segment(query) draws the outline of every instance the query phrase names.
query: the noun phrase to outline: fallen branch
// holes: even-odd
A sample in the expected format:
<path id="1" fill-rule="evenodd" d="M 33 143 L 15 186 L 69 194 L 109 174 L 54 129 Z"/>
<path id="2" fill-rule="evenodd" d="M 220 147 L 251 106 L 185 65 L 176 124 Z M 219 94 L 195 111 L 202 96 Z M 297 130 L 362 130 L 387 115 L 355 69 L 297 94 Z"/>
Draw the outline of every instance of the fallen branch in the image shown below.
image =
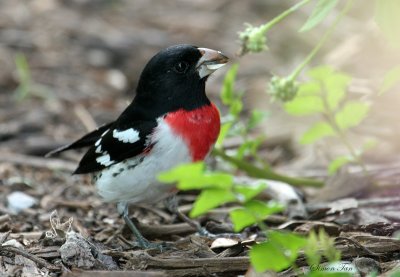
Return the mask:
<path id="1" fill-rule="evenodd" d="M 154 257 L 143 251 L 134 251 L 127 254 L 131 263 L 139 268 L 142 267 L 147 268 L 171 270 L 179 276 L 178 272 L 186 272 L 186 275 L 190 275 L 188 270 L 194 270 L 197 272 L 207 273 L 230 272 L 243 272 L 247 270 L 250 263 L 249 258 L 245 256 L 241 257 L 217 258 L 198 258 L 194 259 L 188 258 L 168 258 L 166 259 Z"/>
<path id="2" fill-rule="evenodd" d="M 60 267 L 53 265 L 49 263 L 43 259 L 31 254 L 24 250 L 13 246 L 9 246 L 7 245 L 5 246 L 0 246 L 0 255 L 4 255 L 5 252 L 20 255 L 31 260 L 41 266 L 44 267 L 50 271 L 60 271 Z"/>

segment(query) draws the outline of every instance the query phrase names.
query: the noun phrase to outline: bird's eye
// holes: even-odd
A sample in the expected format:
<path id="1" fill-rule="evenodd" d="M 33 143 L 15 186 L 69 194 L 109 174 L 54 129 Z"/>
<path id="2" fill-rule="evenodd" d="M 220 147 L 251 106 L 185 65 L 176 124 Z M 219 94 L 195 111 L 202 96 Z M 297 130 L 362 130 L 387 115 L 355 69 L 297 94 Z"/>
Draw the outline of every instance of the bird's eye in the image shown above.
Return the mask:
<path id="1" fill-rule="evenodd" d="M 190 65 L 186 62 L 182 61 L 175 64 L 174 69 L 176 72 L 182 74 L 180 73 L 185 73 L 187 70 L 189 66 Z"/>

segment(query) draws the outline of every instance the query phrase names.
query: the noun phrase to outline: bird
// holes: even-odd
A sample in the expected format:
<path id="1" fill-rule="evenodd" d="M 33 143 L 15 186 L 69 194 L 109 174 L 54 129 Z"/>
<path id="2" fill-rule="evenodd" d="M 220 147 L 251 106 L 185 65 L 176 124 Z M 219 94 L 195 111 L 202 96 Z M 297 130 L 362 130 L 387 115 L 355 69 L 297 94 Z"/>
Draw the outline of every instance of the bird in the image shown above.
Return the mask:
<path id="1" fill-rule="evenodd" d="M 212 73 L 227 64 L 229 58 L 220 51 L 195 46 L 188 44 L 177 44 L 161 50 L 149 60 L 141 73 L 133 100 L 115 121 L 108 123 L 89 133 L 72 143 L 51 151 L 47 156 L 54 155 L 68 150 L 89 147 L 73 174 L 91 174 L 98 193 L 105 202 L 113 202 L 117 204 L 117 210 L 136 237 L 137 246 L 144 249 L 159 247 L 159 244 L 150 242 L 142 235 L 129 217 L 128 208 L 129 204 L 154 203 L 177 190 L 158 181 L 157 177 L 159 173 L 169 170 L 181 164 L 204 160 L 210 153 L 218 137 L 220 130 L 220 114 L 215 104 L 210 101 L 206 94 L 206 81 Z"/>

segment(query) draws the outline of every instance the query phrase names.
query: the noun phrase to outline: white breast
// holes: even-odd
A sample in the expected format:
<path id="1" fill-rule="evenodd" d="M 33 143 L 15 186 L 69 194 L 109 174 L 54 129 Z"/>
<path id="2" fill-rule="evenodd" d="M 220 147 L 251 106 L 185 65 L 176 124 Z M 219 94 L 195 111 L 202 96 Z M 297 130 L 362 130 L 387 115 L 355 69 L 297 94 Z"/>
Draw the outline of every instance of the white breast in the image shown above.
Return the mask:
<path id="1" fill-rule="evenodd" d="M 147 203 L 156 202 L 165 195 L 172 189 L 170 185 L 160 184 L 156 178 L 159 173 L 170 169 L 182 163 L 186 163 L 192 161 L 188 148 L 182 139 L 174 134 L 169 127 L 161 118 L 150 143 L 154 144 L 149 154 L 135 157 L 111 166 L 94 176 L 94 181 L 101 197 L 108 202 L 117 202 L 124 201 L 132 203 Z"/>

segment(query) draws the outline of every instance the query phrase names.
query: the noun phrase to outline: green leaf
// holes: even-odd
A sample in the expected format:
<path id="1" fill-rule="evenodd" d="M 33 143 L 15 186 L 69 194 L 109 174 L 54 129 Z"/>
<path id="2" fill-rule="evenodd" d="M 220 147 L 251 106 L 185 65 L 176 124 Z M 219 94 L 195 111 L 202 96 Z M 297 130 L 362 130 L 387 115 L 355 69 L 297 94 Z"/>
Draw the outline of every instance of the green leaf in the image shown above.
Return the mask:
<path id="1" fill-rule="evenodd" d="M 338 0 L 319 0 L 317 4 L 312 13 L 303 26 L 301 27 L 300 32 L 304 32 L 310 30 L 316 26 L 322 21 L 323 21 L 331 10 L 335 7 L 338 2 Z"/>
<path id="2" fill-rule="evenodd" d="M 338 157 L 332 161 L 330 163 L 328 167 L 328 172 L 331 176 L 333 174 L 343 166 L 353 161 L 353 159 L 351 156 L 345 155 L 347 156 L 342 156 Z"/>
<path id="3" fill-rule="evenodd" d="M 291 101 L 284 104 L 284 108 L 290 115 L 299 116 L 314 114 L 323 112 L 324 110 L 324 106 L 321 97 L 317 96 L 304 96 L 302 97 L 298 96 Z"/>
<path id="4" fill-rule="evenodd" d="M 234 187 L 234 191 L 237 195 L 238 194 L 236 198 L 241 202 L 246 202 L 253 198 L 266 189 L 267 185 L 267 184 L 262 182 L 253 186 L 249 185 L 235 185 Z"/>
<path id="5" fill-rule="evenodd" d="M 251 113 L 250 117 L 248 121 L 247 126 L 248 130 L 250 130 L 256 127 L 266 118 L 267 114 L 266 112 L 256 109 L 254 109 Z"/>
<path id="6" fill-rule="evenodd" d="M 285 251 L 286 253 L 285 254 L 294 260 L 295 260 L 298 255 L 298 253 L 299 249 L 305 246 L 307 242 L 307 241 L 304 237 L 291 233 L 282 232 L 276 231 L 271 231 L 267 234 L 271 242 L 275 243 L 279 245 L 283 248 L 285 248 L 291 251 Z"/>
<path id="7" fill-rule="evenodd" d="M 300 85 L 297 93 L 297 97 L 310 96 L 321 96 L 321 89 L 320 82 L 312 81 L 308 81 L 310 82 L 305 82 Z"/>
<path id="8" fill-rule="evenodd" d="M 306 244 L 306 239 L 302 237 L 289 233 L 279 232 L 273 231 L 275 232 L 268 232 L 269 241 L 253 246 L 250 252 L 250 260 L 256 271 L 261 272 L 267 270 L 273 270 L 278 272 L 291 266 L 296 259 L 298 255 L 299 250 Z"/>
<path id="9" fill-rule="evenodd" d="M 321 260 L 320 248 L 319 244 L 318 239 L 314 230 L 312 230 L 309 235 L 308 237 L 306 246 L 304 250 L 304 254 L 305 254 L 308 265 L 319 265 Z"/>
<path id="10" fill-rule="evenodd" d="M 234 231 L 237 232 L 248 226 L 252 225 L 263 220 L 270 215 L 279 212 L 285 208 L 281 204 L 273 201 L 266 203 L 256 200 L 251 200 L 245 204 L 243 208 L 239 208 L 235 209 L 230 212 L 230 217 L 232 222 L 234 226 Z"/>
<path id="11" fill-rule="evenodd" d="M 380 95 L 384 93 L 393 88 L 396 84 L 400 82 L 400 66 L 398 66 L 393 68 L 385 74 L 384 79 L 378 94 Z"/>
<path id="12" fill-rule="evenodd" d="M 198 176 L 203 174 L 205 167 L 204 163 L 202 162 L 197 162 L 195 163 L 191 163 L 180 165 L 168 171 L 160 173 L 158 176 L 158 180 L 165 183 L 171 183 L 179 181 L 179 180 L 188 179 L 192 178 L 194 176 Z"/>
<path id="13" fill-rule="evenodd" d="M 317 81 L 320 86 L 320 90 L 327 94 L 326 96 L 329 108 L 332 110 L 336 109 L 341 101 L 344 99 L 346 93 L 346 89 L 349 84 L 351 80 L 350 76 L 341 72 L 336 71 L 332 67 L 328 66 L 320 66 L 309 70 L 308 75 L 316 81 Z"/>
<path id="14" fill-rule="evenodd" d="M 238 69 L 238 64 L 234 64 L 229 70 L 226 74 L 224 80 L 222 89 L 221 94 L 221 99 L 224 105 L 230 105 L 235 98 L 234 91 L 234 85 Z"/>
<path id="15" fill-rule="evenodd" d="M 223 123 L 220 130 L 219 136 L 216 143 L 216 147 L 221 147 L 223 145 L 224 141 L 228 134 L 230 129 L 231 129 L 233 122 L 231 121 L 229 122 Z"/>
<path id="16" fill-rule="evenodd" d="M 15 98 L 19 101 L 24 99 L 28 96 L 31 91 L 32 82 L 31 79 L 31 75 L 29 65 L 25 55 L 21 53 L 17 53 L 15 57 L 15 62 L 18 75 L 18 78 L 19 84 L 16 90 L 15 91 Z"/>
<path id="17" fill-rule="evenodd" d="M 398 27 L 400 26 L 400 16 L 399 18 L 400 10 L 399 0 L 377 0 L 375 10 L 375 20 L 377 24 L 380 28 L 388 40 L 393 46 L 398 47 L 400 46 L 400 39 Z"/>
<path id="18" fill-rule="evenodd" d="M 324 85 L 325 85 L 325 89 L 327 93 L 327 100 L 329 107 L 331 110 L 335 110 L 338 106 L 340 102 L 344 99 L 346 92 L 347 87 L 351 81 L 351 77 L 345 74 L 341 73 L 335 73 L 327 79 Z"/>
<path id="19" fill-rule="evenodd" d="M 217 207 L 225 203 L 237 200 L 234 194 L 228 190 L 224 189 L 204 189 L 197 198 L 194 204 L 193 208 L 190 213 L 190 217 L 196 217 L 207 212 L 212 209 Z"/>
<path id="20" fill-rule="evenodd" d="M 237 99 L 235 99 L 230 102 L 230 106 L 229 113 L 235 117 L 237 117 L 239 115 L 243 108 L 243 104 L 241 99 L 239 98 Z"/>
<path id="21" fill-rule="evenodd" d="M 341 110 L 337 112 L 335 116 L 335 120 L 338 126 L 343 130 L 359 125 L 363 119 L 367 116 L 370 106 L 366 103 L 358 101 L 350 101 L 345 104 L 345 105 Z"/>
<path id="22" fill-rule="evenodd" d="M 335 135 L 335 132 L 329 124 L 325 122 L 317 122 L 308 130 L 303 135 L 300 141 L 300 143 L 305 144 L 310 144 L 321 138 Z"/>
<path id="23" fill-rule="evenodd" d="M 294 99 L 284 104 L 284 109 L 290 114 L 296 116 L 300 116 L 314 114 L 323 112 L 325 110 L 322 98 L 321 97 L 321 93 L 322 89 L 319 82 L 314 81 L 310 81 L 300 85 L 297 95 Z"/>
<path id="24" fill-rule="evenodd" d="M 267 270 L 281 271 L 286 268 L 290 267 L 291 263 L 280 249 L 274 245 L 268 242 L 263 242 L 252 247 L 249 254 L 251 263 L 257 272 L 263 272 Z"/>
<path id="25" fill-rule="evenodd" d="M 230 189 L 233 184 L 233 179 L 232 175 L 226 173 L 216 172 L 205 172 L 203 162 L 197 162 L 188 164 L 180 165 L 167 172 L 160 173 L 157 180 L 167 183 L 177 183 L 177 187 L 181 190 L 185 190 L 200 189 L 209 188 Z"/>

